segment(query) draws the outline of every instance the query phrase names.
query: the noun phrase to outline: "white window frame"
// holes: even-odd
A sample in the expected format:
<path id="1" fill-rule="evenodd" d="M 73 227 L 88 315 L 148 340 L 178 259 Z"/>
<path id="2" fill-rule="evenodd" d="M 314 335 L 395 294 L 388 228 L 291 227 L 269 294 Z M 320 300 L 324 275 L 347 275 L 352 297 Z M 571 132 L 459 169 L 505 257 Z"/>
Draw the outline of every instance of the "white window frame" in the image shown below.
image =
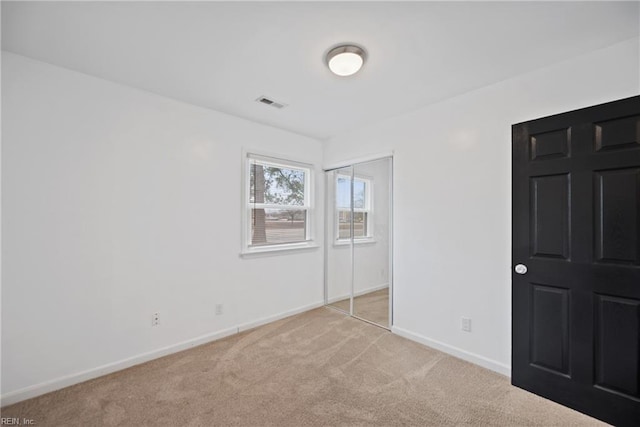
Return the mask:
<path id="1" fill-rule="evenodd" d="M 354 181 L 360 181 L 365 183 L 365 208 L 353 208 L 354 213 L 362 212 L 367 214 L 366 227 L 367 232 L 366 236 L 353 236 L 354 243 L 370 243 L 374 242 L 374 234 L 372 225 L 374 216 L 373 201 L 373 178 L 358 175 L 353 176 Z M 335 208 L 334 217 L 334 244 L 339 245 L 348 245 L 352 238 L 339 238 L 339 218 L 340 212 L 351 212 L 351 208 L 339 208 L 336 201 L 334 204 Z M 337 173 L 335 178 L 334 187 L 334 193 L 337 200 L 338 184 L 338 179 L 345 179 L 351 181 L 352 177 L 351 175 Z"/>
<path id="2" fill-rule="evenodd" d="M 243 156 L 242 180 L 243 184 L 242 199 L 242 236 L 241 255 L 246 255 L 273 252 L 287 251 L 310 248 L 317 248 L 313 234 L 313 225 L 315 218 L 315 212 L 313 200 L 314 176 L 314 166 L 310 164 L 265 154 L 260 154 L 253 151 L 244 151 Z M 264 203 L 250 203 L 250 182 L 251 166 L 255 163 L 282 168 L 301 170 L 305 172 L 304 200 L 303 205 L 284 205 Z M 252 212 L 253 208 L 272 209 L 298 209 L 307 211 L 306 226 L 305 232 L 306 240 L 300 242 L 257 245 L 252 245 L 252 232 L 251 225 Z"/>

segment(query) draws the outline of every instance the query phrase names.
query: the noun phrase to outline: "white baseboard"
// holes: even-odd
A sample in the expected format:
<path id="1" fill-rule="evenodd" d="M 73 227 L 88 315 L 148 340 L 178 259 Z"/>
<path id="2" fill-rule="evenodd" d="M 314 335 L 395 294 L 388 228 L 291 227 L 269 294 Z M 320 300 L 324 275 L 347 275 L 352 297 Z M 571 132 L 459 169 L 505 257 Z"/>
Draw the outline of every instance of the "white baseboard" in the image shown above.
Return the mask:
<path id="1" fill-rule="evenodd" d="M 389 287 L 389 283 L 385 283 L 378 286 L 373 287 L 364 289 L 354 293 L 354 297 L 362 296 L 363 295 L 381 290 Z M 328 300 L 328 304 L 331 304 L 349 298 L 351 294 L 345 294 L 335 297 L 333 297 Z"/>
<path id="2" fill-rule="evenodd" d="M 391 331 L 395 334 L 451 355 L 509 377 L 511 376 L 511 368 L 510 366 L 488 358 L 450 345 L 442 342 L 425 337 L 421 335 L 393 325 Z"/>
<path id="3" fill-rule="evenodd" d="M 197 337 L 172 345 L 134 356 L 87 370 L 54 379 L 0 395 L 0 408 L 9 405 L 99 377 L 115 372 L 171 354 L 227 337 L 249 329 L 319 307 L 324 306 L 323 301 L 301 307 L 237 326 Z"/>
<path id="4" fill-rule="evenodd" d="M 271 316 L 259 319 L 255 321 L 245 323 L 238 326 L 238 332 L 242 332 L 251 329 L 288 317 L 317 308 L 324 306 L 324 302 L 318 302 L 284 312 Z"/>

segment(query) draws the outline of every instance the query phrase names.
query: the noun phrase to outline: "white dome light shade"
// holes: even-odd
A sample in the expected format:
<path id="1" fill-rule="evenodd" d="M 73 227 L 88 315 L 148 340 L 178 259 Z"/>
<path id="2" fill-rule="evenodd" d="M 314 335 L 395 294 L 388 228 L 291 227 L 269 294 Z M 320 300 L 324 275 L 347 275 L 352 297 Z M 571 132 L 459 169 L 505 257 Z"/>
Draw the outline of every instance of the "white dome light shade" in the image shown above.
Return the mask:
<path id="1" fill-rule="evenodd" d="M 354 74 L 359 71 L 364 63 L 365 57 L 365 51 L 357 46 L 345 45 L 332 49 L 327 55 L 327 64 L 330 70 L 335 74 L 339 76 L 349 76 Z"/>
<path id="2" fill-rule="evenodd" d="M 363 61 L 362 57 L 354 53 L 345 52 L 337 55 L 332 58 L 329 62 L 329 67 L 331 71 L 335 74 L 339 76 L 349 76 L 354 74 L 362 68 Z"/>

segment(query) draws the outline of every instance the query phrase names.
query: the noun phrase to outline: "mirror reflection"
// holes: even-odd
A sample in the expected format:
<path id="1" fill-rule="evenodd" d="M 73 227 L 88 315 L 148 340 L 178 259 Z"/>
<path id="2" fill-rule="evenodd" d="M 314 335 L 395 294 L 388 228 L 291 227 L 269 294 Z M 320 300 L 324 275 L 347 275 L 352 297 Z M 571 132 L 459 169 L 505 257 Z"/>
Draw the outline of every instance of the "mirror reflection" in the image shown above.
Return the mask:
<path id="1" fill-rule="evenodd" d="M 326 172 L 327 204 L 327 217 L 326 298 L 327 304 L 354 316 L 385 327 L 390 327 L 390 287 L 391 255 L 390 251 L 391 215 L 391 157 L 374 161 L 357 164 L 349 167 Z"/>
<path id="2" fill-rule="evenodd" d="M 351 214 L 351 179 L 353 172 L 352 167 L 326 172 L 327 212 L 326 245 L 327 249 L 326 264 L 326 304 L 350 314 L 352 310 L 352 248 L 350 239 L 351 233 L 351 224 L 348 218 Z"/>

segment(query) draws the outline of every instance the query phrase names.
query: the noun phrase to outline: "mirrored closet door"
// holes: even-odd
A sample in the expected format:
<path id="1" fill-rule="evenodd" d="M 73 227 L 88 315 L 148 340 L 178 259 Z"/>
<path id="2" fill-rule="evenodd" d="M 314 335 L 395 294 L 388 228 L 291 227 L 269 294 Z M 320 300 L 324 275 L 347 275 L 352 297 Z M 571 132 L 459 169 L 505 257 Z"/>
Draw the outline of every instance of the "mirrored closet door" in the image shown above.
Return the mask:
<path id="1" fill-rule="evenodd" d="M 326 189 L 327 201 L 325 205 L 327 209 L 325 214 L 327 219 L 325 249 L 326 247 L 325 266 L 325 303 L 332 307 L 351 314 L 353 299 L 353 269 L 352 265 L 353 251 L 353 243 L 351 237 L 351 222 L 340 221 L 340 215 L 350 215 L 352 210 L 351 191 L 351 179 L 353 175 L 353 166 L 326 172 Z"/>
<path id="2" fill-rule="evenodd" d="M 373 161 L 365 162 L 338 169 L 326 171 L 327 207 L 325 274 L 326 304 L 353 316 L 389 329 L 392 323 L 391 285 L 391 254 L 392 158 L 388 157 Z"/>

